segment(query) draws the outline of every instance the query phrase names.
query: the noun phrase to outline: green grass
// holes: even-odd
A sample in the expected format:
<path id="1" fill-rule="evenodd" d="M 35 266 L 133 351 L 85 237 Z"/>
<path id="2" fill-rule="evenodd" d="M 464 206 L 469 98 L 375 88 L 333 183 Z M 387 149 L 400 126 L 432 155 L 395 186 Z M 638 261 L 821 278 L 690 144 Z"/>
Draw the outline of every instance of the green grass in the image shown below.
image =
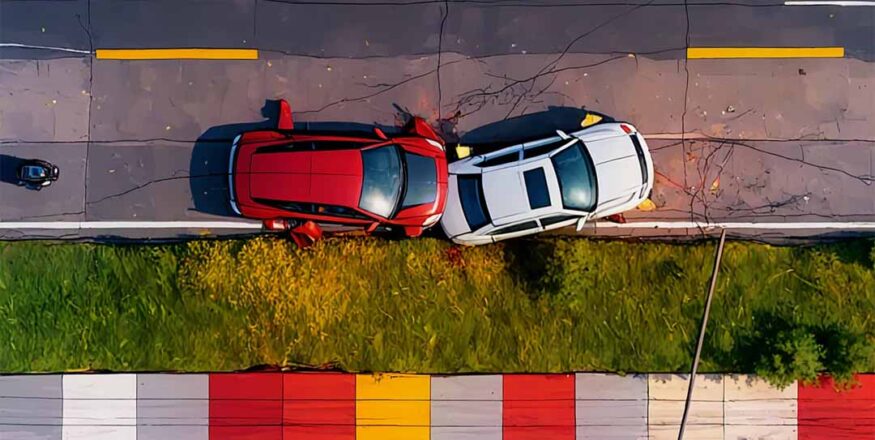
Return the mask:
<path id="1" fill-rule="evenodd" d="M 118 370 L 232 370 L 263 364 L 334 366 L 352 371 L 475 372 L 504 371 L 684 371 L 689 368 L 714 253 L 714 244 L 678 245 L 545 239 L 474 248 L 457 248 L 431 238 L 396 242 L 371 239 L 326 240 L 307 250 L 298 250 L 283 240 L 257 239 L 248 241 L 209 241 L 157 246 L 113 246 L 84 244 L 0 243 L 0 372 L 55 371 L 88 368 Z M 875 277 L 871 241 L 806 248 L 781 248 L 749 243 L 727 243 L 700 371 L 754 371 L 751 358 L 763 329 L 778 321 L 819 329 L 837 325 L 860 335 L 870 346 L 875 338 Z M 875 372 L 875 360 L 869 352 L 862 368 Z"/>

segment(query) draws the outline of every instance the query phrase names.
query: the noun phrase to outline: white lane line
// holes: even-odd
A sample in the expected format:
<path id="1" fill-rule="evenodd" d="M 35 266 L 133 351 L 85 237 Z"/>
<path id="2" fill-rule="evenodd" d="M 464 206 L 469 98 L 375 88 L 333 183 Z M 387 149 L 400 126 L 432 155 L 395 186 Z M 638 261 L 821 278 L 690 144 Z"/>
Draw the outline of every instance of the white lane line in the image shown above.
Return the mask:
<path id="1" fill-rule="evenodd" d="M 59 51 L 82 54 L 91 54 L 91 51 L 85 50 L 59 47 L 34 45 L 18 43 L 0 43 L 0 47 L 11 47 L 16 48 L 35 49 L 50 50 Z"/>
<path id="2" fill-rule="evenodd" d="M 791 222 L 787 223 L 771 222 L 767 223 L 749 222 L 701 222 L 679 221 L 643 221 L 622 223 L 605 222 L 587 223 L 587 229 L 703 229 L 710 230 L 723 228 L 733 230 L 875 230 L 875 222 Z M 0 230 L 96 230 L 125 229 L 227 229 L 258 230 L 262 228 L 262 223 L 245 221 L 85 221 L 79 222 L 71 221 L 43 222 L 0 222 Z"/>
<path id="3" fill-rule="evenodd" d="M 48 221 L 44 222 L 0 222 L 0 230 L 28 230 L 32 229 L 41 230 L 99 230 L 122 229 L 233 229 L 256 230 L 262 228 L 262 222 L 224 221 L 84 221 L 80 222 L 72 221 L 59 221 L 55 222 Z"/>
<path id="4" fill-rule="evenodd" d="M 586 226 L 591 229 L 702 229 L 711 230 L 723 228 L 729 230 L 846 230 L 850 231 L 859 230 L 875 230 L 875 222 L 793 222 L 785 223 L 773 222 L 769 223 L 747 222 L 701 222 L 679 221 L 642 221 L 624 223 L 602 222 L 591 223 Z"/>
<path id="5" fill-rule="evenodd" d="M 819 0 L 821 1 L 793 0 L 784 1 L 784 6 L 875 6 L 875 1 L 827 1 Z"/>

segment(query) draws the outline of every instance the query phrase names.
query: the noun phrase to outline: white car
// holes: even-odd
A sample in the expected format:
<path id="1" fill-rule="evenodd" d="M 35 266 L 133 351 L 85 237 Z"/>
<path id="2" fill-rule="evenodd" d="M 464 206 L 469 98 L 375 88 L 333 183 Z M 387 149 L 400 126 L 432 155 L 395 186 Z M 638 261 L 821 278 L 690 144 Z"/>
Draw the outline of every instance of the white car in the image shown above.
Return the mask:
<path id="1" fill-rule="evenodd" d="M 485 244 L 576 224 L 579 231 L 586 221 L 608 216 L 632 209 L 648 197 L 654 182 L 653 163 L 645 140 L 631 124 L 608 122 L 594 125 L 570 134 L 557 130 L 558 136 L 511 146 L 486 154 L 466 158 L 449 164 L 448 201 L 440 223 L 447 236 L 456 243 L 470 245 Z"/>

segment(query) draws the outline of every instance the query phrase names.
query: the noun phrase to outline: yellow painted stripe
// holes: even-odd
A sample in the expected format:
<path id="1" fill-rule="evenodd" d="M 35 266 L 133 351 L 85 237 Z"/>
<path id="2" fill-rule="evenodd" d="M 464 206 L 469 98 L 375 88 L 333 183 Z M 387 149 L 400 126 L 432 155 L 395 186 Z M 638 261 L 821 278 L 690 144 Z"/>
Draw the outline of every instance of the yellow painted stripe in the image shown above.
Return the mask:
<path id="1" fill-rule="evenodd" d="M 380 374 L 372 375 L 358 375 L 356 379 L 356 440 L 430 440 L 430 375 Z"/>
<path id="2" fill-rule="evenodd" d="M 185 49 L 96 49 L 96 58 L 101 59 L 134 60 L 161 59 L 229 59 L 252 60 L 258 59 L 258 49 L 203 49 L 187 48 Z"/>
<path id="3" fill-rule="evenodd" d="M 719 58 L 723 59 L 742 58 L 840 58 L 844 57 L 844 47 L 788 47 L 691 47 L 687 49 L 687 59 L 710 59 Z"/>

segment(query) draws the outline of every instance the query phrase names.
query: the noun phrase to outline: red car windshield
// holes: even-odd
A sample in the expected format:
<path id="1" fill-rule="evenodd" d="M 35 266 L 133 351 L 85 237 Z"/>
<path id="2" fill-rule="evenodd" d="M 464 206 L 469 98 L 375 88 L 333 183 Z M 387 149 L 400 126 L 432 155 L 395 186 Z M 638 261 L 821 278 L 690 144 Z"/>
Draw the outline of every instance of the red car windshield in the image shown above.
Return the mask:
<path id="1" fill-rule="evenodd" d="M 388 145 L 381 147 L 362 151 L 363 175 L 362 193 L 360 198 L 359 207 L 364 210 L 385 218 L 389 218 L 395 213 L 398 202 L 402 194 L 403 170 L 400 148 L 394 145 Z"/>
<path id="2" fill-rule="evenodd" d="M 437 171 L 435 159 L 404 151 L 398 146 L 390 145 L 362 152 L 363 174 L 363 185 L 359 208 L 385 218 L 391 218 L 401 209 L 435 202 L 437 193 Z"/>

